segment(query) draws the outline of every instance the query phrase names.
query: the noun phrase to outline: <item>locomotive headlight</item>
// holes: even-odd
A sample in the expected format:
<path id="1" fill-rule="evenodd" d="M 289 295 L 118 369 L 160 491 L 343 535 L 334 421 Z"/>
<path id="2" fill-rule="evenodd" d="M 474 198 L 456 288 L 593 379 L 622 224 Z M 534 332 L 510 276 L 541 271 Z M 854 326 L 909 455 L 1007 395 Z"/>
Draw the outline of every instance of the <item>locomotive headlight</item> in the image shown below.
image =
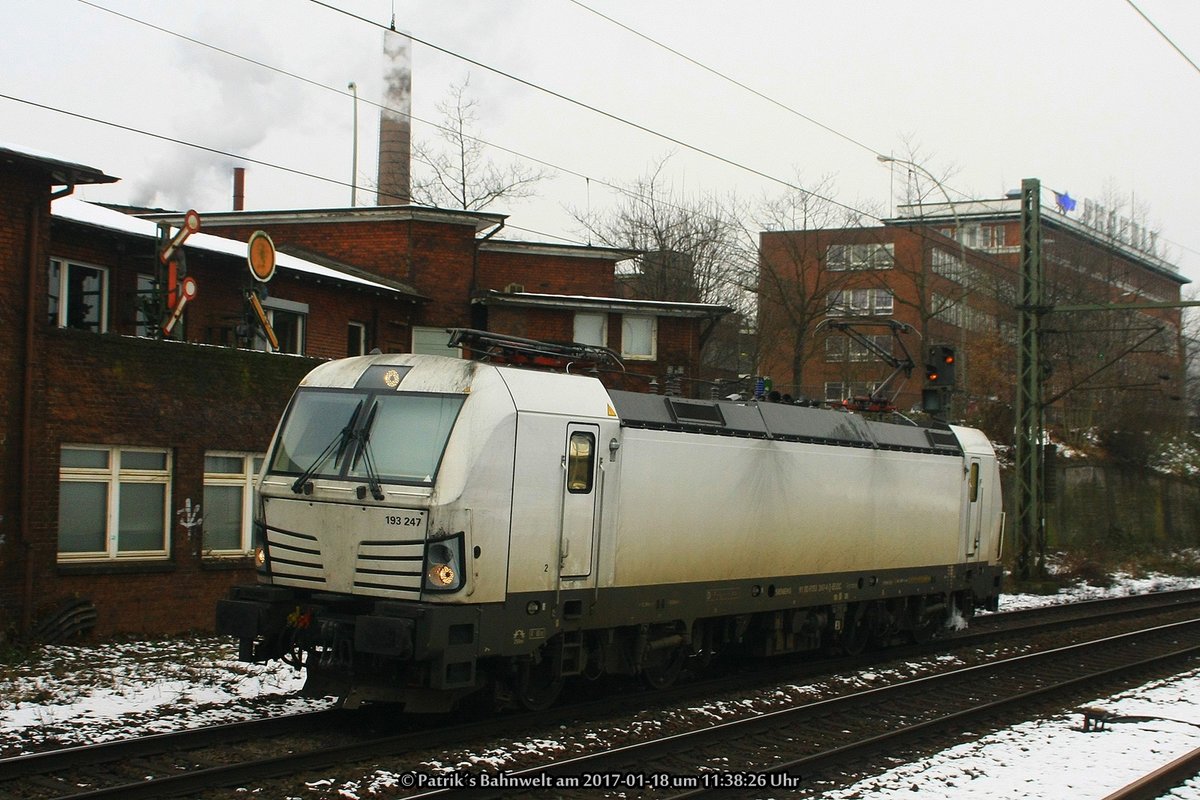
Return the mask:
<path id="1" fill-rule="evenodd" d="M 449 587 L 453 585 L 457 577 L 453 567 L 449 564 L 435 564 L 430 566 L 428 573 L 428 579 L 435 586 L 443 588 Z"/>
<path id="2" fill-rule="evenodd" d="M 463 561 L 463 533 L 459 532 L 450 538 L 428 543 L 425 554 L 424 587 L 427 591 L 443 592 L 456 591 L 462 587 L 463 581 L 461 565 Z"/>
<path id="3" fill-rule="evenodd" d="M 256 572 L 262 575 L 270 575 L 270 562 L 267 544 L 266 530 L 264 523 L 260 520 L 255 520 L 253 542 L 254 540 L 253 559 Z"/>

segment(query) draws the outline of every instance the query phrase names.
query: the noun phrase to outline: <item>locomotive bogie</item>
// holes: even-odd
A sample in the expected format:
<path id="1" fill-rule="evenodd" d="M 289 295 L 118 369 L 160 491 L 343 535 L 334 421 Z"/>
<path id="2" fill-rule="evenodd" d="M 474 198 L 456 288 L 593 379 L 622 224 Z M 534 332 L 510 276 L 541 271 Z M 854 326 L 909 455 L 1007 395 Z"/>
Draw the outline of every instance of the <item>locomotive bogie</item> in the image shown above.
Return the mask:
<path id="1" fill-rule="evenodd" d="M 260 584 L 238 588 L 218 607 L 218 630 L 239 637 L 242 660 L 289 659 L 309 670 L 308 692 L 339 695 L 350 705 L 367 700 L 403 702 L 408 710 L 443 710 L 466 695 L 492 685 L 498 698 L 531 708 L 551 701 L 565 679 L 640 673 L 652 687 L 669 684 L 682 669 L 724 651 L 766 656 L 823 649 L 852 651 L 902 638 L 924 639 L 951 617 L 997 603 L 1002 515 L 996 459 L 983 434 L 964 428 L 936 431 L 871 422 L 845 412 L 745 403 L 692 401 L 608 391 L 594 378 L 530 371 L 437 357 L 392 355 L 350 359 L 320 366 L 302 383 L 277 433 L 259 485 Z"/>

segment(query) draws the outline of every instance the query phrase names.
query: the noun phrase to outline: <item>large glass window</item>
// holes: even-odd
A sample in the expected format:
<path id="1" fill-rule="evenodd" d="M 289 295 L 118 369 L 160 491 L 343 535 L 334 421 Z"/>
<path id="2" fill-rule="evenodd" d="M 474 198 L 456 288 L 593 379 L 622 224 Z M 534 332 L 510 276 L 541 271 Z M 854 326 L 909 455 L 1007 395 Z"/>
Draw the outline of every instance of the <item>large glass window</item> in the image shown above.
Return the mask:
<path id="1" fill-rule="evenodd" d="M 370 479 L 372 471 L 382 482 L 432 484 L 451 430 L 465 398 L 460 395 L 384 393 L 306 389 L 298 392 L 287 414 L 270 463 L 271 472 L 299 475 L 310 471 L 314 477 L 360 479 Z"/>
<path id="2" fill-rule="evenodd" d="M 890 315 L 894 311 L 894 296 L 890 290 L 877 288 L 863 288 L 836 291 L 830 292 L 827 297 L 827 313 L 834 316 Z"/>
<path id="3" fill-rule="evenodd" d="M 833 271 L 891 269 L 894 264 L 894 245 L 890 243 L 884 244 L 840 244 L 830 245 L 826 251 L 826 270 Z"/>
<path id="4" fill-rule="evenodd" d="M 626 315 L 622 319 L 622 358 L 653 360 L 656 356 L 656 318 L 651 316 Z"/>
<path id="5" fill-rule="evenodd" d="M 79 329 L 102 333 L 107 331 L 107 308 L 108 274 L 106 269 L 55 259 L 51 259 L 49 267 L 48 301 L 49 324 L 59 327 Z"/>
<path id="6" fill-rule="evenodd" d="M 167 450 L 79 445 L 63 447 L 60 452 L 59 517 L 59 560 L 133 557 L 164 557 L 168 552 L 170 457 Z"/>
<path id="7" fill-rule="evenodd" d="M 262 464 L 263 456 L 257 454 L 213 452 L 205 455 L 203 514 L 203 548 L 206 553 L 224 555 L 242 555 L 252 550 L 252 515 L 254 496 L 254 480 Z"/>
<path id="8" fill-rule="evenodd" d="M 574 326 L 573 341 L 582 344 L 607 347 L 607 321 L 608 315 L 604 313 L 589 313 L 579 312 L 574 315 Z"/>

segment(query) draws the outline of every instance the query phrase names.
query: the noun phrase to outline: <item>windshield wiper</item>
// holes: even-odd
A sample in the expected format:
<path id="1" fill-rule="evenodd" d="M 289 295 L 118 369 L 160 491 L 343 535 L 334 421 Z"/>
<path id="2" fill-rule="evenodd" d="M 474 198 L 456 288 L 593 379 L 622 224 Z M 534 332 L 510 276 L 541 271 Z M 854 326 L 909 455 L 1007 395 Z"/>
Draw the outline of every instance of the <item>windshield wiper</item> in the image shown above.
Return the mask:
<path id="1" fill-rule="evenodd" d="M 376 469 L 370 447 L 370 433 L 379 405 L 377 400 L 371 407 L 366 420 L 361 429 L 355 433 L 354 437 L 358 444 L 358 449 L 351 467 L 351 471 L 357 466 L 357 462 L 361 457 L 367 478 L 369 489 L 373 498 L 378 501 L 382 501 L 384 497 L 381 480 Z M 359 499 L 363 499 L 361 493 Z"/>
<path id="2" fill-rule="evenodd" d="M 292 484 L 292 491 L 297 494 L 302 493 L 315 473 L 336 449 L 337 453 L 335 460 L 335 464 L 340 461 L 345 452 L 347 446 L 354 437 L 354 428 L 362 408 L 365 398 L 359 400 L 347 423 L 329 444 L 324 449 L 317 458 Z"/>

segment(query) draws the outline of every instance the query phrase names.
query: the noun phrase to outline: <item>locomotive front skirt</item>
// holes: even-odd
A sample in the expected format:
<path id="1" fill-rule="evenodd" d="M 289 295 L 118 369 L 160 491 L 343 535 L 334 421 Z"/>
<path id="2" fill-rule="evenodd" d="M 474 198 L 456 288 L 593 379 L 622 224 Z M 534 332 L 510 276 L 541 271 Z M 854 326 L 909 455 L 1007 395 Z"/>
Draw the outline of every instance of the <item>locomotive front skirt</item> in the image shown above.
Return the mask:
<path id="1" fill-rule="evenodd" d="M 217 631 L 239 637 L 243 661 L 284 658 L 308 670 L 307 693 L 339 696 L 350 706 L 365 701 L 402 702 L 410 711 L 445 710 L 466 695 L 489 688 L 503 702 L 534 708 L 553 701 L 565 678 L 639 673 L 653 685 L 667 685 L 689 660 L 698 665 L 719 652 L 764 655 L 834 647 L 851 652 L 900 638 L 920 638 L 999 599 L 1002 514 L 997 458 L 983 433 L 967 428 L 932 429 L 876 422 L 847 412 L 759 402 L 703 401 L 608 390 L 595 378 L 420 355 L 374 355 L 326 363 L 304 378 L 277 430 L 261 477 L 255 523 L 258 584 L 236 588 L 217 608 Z"/>

